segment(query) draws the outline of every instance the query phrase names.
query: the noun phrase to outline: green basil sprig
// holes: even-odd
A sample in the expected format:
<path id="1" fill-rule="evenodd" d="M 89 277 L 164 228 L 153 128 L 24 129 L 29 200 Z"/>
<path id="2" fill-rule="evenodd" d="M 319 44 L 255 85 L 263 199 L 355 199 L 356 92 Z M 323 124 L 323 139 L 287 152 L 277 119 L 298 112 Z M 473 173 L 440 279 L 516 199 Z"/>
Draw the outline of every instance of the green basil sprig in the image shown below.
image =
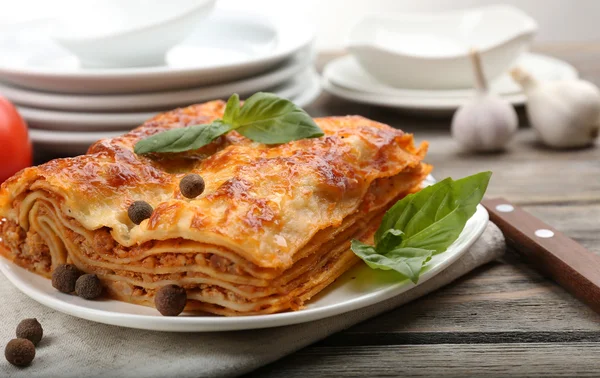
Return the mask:
<path id="1" fill-rule="evenodd" d="M 295 140 L 324 136 L 323 132 L 310 116 L 302 109 L 290 101 L 269 93 L 259 92 L 248 98 L 240 108 L 239 95 L 233 94 L 228 100 L 222 119 L 216 120 L 209 124 L 195 125 L 165 131 L 139 141 L 134 148 L 135 154 L 145 154 L 153 152 L 166 153 L 180 152 L 197 149 L 210 143 L 217 138 L 233 130 L 254 141 L 266 144 L 280 144 Z"/>
<path id="2" fill-rule="evenodd" d="M 449 178 L 427 187 L 400 200 L 387 211 L 374 237 L 375 246 L 368 245 L 353 239 L 351 246 L 354 253 L 362 259 L 373 269 L 394 270 L 417 283 L 422 269 L 432 256 L 445 251 L 459 236 L 468 220 L 475 212 L 487 188 L 492 172 L 483 172 L 455 181 Z"/>

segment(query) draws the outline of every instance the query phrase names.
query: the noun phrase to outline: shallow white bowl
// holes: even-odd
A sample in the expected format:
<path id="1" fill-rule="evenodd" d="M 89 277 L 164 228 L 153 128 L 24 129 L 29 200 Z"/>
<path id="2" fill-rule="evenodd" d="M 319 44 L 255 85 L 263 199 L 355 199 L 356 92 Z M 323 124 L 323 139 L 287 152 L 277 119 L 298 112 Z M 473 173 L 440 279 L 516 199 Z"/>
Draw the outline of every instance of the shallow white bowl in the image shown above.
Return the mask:
<path id="1" fill-rule="evenodd" d="M 190 34 L 213 9 L 216 0 L 172 0 L 168 1 L 156 0 L 104 0 L 91 3 L 79 1 L 79 7 L 57 23 L 50 35 L 54 40 L 77 56 L 83 66 L 101 68 L 155 66 L 164 64 L 167 51 Z"/>
<path id="2" fill-rule="evenodd" d="M 489 6 L 435 13 L 411 13 L 388 15 L 372 15 L 366 17 L 352 29 L 346 44 L 347 48 L 358 60 L 365 70 L 384 83 L 401 88 L 424 89 L 447 89 L 472 87 L 474 83 L 469 54 L 470 48 L 477 48 L 480 52 L 486 77 L 491 80 L 503 73 L 520 54 L 527 50 L 537 30 L 537 23 L 525 13 L 514 7 L 506 5 Z"/>

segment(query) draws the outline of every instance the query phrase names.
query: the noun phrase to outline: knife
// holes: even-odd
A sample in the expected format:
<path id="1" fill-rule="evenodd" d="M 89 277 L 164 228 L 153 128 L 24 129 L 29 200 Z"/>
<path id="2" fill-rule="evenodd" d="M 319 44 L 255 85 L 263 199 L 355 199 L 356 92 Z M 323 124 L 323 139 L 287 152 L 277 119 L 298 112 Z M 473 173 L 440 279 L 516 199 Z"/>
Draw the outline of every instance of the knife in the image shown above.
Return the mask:
<path id="1" fill-rule="evenodd" d="M 490 215 L 490 220 L 498 226 L 504 234 L 507 244 L 532 264 L 534 268 L 549 277 L 573 295 L 581 300 L 597 312 L 600 312 L 600 257 L 559 231 L 546 224 L 537 218 L 503 198 L 485 199 L 481 203 L 488 211 Z"/>

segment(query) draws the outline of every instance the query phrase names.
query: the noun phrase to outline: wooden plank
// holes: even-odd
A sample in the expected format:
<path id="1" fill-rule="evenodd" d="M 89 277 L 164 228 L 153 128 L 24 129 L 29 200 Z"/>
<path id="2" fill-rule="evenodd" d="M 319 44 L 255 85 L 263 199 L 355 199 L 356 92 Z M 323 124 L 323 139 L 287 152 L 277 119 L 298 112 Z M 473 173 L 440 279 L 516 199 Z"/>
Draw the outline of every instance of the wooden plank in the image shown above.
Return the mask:
<path id="1" fill-rule="evenodd" d="M 587 331 L 592 332 L 600 331 L 600 316 L 554 283 L 549 282 L 524 265 L 513 265 L 497 263 L 479 269 L 454 283 L 436 292 L 400 308 L 355 326 L 335 336 L 344 338 L 343 334 L 359 334 L 365 343 L 375 334 L 390 333 L 399 334 L 436 333 L 486 333 L 492 341 L 496 332 L 545 332 Z"/>
<path id="2" fill-rule="evenodd" d="M 600 234 L 598 231 L 598 227 L 600 220 L 600 203 L 574 204 L 570 203 L 565 205 L 553 205 L 549 204 L 541 206 L 523 206 L 527 211 L 566 234 L 580 243 L 593 252 L 600 254 Z"/>
<path id="3" fill-rule="evenodd" d="M 408 333 L 390 333 L 386 332 L 365 334 L 361 333 L 349 333 L 337 335 L 315 345 L 315 347 L 332 346 L 342 346 L 346 347 L 357 346 L 386 346 L 409 345 L 456 344 L 499 344 L 522 343 L 546 343 L 569 342 L 600 342 L 600 331 L 552 331 L 530 332 L 515 331 L 493 332 L 467 332 L 457 331 L 455 332 L 430 332 Z"/>
<path id="4" fill-rule="evenodd" d="M 446 344 L 352 347 L 310 347 L 256 371 L 248 376 L 253 377 L 274 377 L 301 378 L 314 376 L 325 377 L 373 377 L 394 376 L 429 377 L 441 376 L 448 377 L 533 376 L 571 377 L 597 376 L 600 369 L 600 361 L 597 357 L 600 352 L 600 344 L 587 342 L 562 343 L 548 344 L 538 343 L 483 344 L 467 345 L 450 345 Z"/>
<path id="5" fill-rule="evenodd" d="M 430 139 L 430 149 L 426 160 L 435 166 L 433 174 L 442 177 L 459 177 L 485 170 L 491 170 L 493 174 L 488 191 L 489 197 L 502 196 L 518 204 L 562 202 L 592 202 L 600 200 L 600 149 L 594 148 L 575 150 L 568 153 L 536 147 L 532 142 L 534 136 L 532 130 L 520 130 L 508 153 L 471 156 L 466 156 L 460 153 L 454 141 L 446 136 L 425 132 L 419 133 L 419 138 Z"/>

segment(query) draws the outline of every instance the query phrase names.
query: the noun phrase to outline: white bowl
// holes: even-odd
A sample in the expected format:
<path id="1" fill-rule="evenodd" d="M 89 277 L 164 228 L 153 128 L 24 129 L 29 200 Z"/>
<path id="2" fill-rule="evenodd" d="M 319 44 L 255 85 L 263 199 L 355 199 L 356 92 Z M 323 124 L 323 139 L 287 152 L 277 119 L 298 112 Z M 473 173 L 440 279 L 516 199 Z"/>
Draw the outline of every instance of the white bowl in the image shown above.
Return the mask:
<path id="1" fill-rule="evenodd" d="M 486 77 L 491 80 L 505 72 L 521 53 L 527 50 L 537 30 L 537 23 L 525 13 L 514 7 L 506 5 L 489 6 L 435 13 L 411 13 L 388 15 L 375 15 L 367 16 L 352 29 L 346 44 L 347 48 L 357 59 L 363 68 L 380 81 L 396 87 L 418 89 L 440 89 L 467 88 L 474 86 L 473 73 L 468 52 L 472 48 L 477 48 L 480 52 Z"/>
<path id="2" fill-rule="evenodd" d="M 51 36 L 55 41 L 78 57 L 83 67 L 103 68 L 156 66 L 165 64 L 165 57 L 168 50 L 188 36 L 213 9 L 216 0 L 100 0 L 92 3 L 85 1 L 77 2 L 78 8 L 69 11 L 68 16 L 61 19 L 52 31 Z"/>

